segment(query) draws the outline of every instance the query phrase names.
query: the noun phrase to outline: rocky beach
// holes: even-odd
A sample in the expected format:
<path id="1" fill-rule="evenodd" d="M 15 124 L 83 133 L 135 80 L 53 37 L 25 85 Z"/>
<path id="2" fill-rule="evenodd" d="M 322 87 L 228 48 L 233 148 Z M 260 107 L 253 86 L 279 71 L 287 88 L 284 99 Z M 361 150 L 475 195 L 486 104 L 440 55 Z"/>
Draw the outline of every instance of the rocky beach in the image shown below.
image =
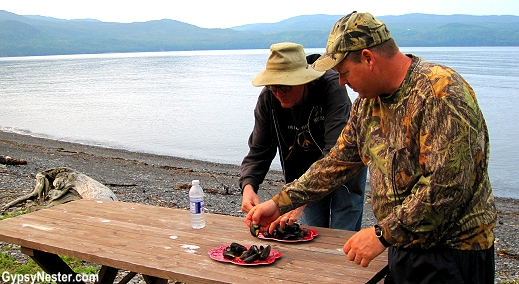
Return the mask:
<path id="1" fill-rule="evenodd" d="M 125 151 L 57 141 L 10 133 L 0 131 L 0 156 L 8 156 L 13 158 L 27 160 L 25 165 L 10 165 L 0 164 L 0 207 L 19 197 L 29 193 L 34 189 L 36 174 L 45 170 L 58 167 L 68 167 L 84 174 L 102 183 L 112 190 L 120 201 L 186 209 L 188 208 L 188 191 L 192 180 L 198 179 L 204 189 L 206 212 L 225 215 L 246 216 L 240 211 L 241 203 L 241 194 L 238 186 L 239 170 L 238 166 Z M 519 283 L 519 200 L 515 199 L 496 197 L 496 205 L 498 212 L 498 222 L 495 227 L 496 283 Z M 259 195 L 264 202 L 279 191 L 283 183 L 281 172 L 272 171 L 268 174 Z M 363 227 L 371 227 L 375 222 L 371 209 L 369 186 L 366 193 Z M 23 262 L 26 257 L 20 253 L 19 247 L 8 245 L 0 242 L 0 253 L 14 255 Z M 7 213 L 26 208 L 26 203 L 7 209 Z"/>

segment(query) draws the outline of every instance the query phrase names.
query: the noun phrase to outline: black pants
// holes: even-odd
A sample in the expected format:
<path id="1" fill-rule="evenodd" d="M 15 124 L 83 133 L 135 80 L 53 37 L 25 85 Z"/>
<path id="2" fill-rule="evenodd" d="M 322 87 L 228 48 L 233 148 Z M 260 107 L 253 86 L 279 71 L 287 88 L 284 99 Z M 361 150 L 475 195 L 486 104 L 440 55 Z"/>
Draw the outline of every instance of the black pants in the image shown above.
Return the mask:
<path id="1" fill-rule="evenodd" d="M 438 283 L 445 284 L 449 283 L 458 284 L 494 284 L 495 269 L 494 246 L 486 250 L 474 251 L 456 250 L 447 248 L 421 249 L 406 249 L 390 247 L 388 253 L 388 260 L 389 272 L 384 283 L 389 284 L 419 283 L 424 284 Z"/>

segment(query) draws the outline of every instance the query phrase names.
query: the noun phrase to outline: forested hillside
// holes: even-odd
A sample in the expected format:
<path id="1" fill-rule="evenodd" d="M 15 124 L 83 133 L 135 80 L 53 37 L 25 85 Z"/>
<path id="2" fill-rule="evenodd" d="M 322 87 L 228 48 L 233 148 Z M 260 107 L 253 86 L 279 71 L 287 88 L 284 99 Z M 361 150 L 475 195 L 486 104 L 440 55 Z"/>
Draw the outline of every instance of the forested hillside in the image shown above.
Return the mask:
<path id="1" fill-rule="evenodd" d="M 288 41 L 300 43 L 306 47 L 324 47 L 331 27 L 343 15 L 310 15 L 294 17 L 277 23 L 265 24 L 260 23 L 241 26 L 228 29 L 207 29 L 173 20 L 164 20 L 130 23 L 107 23 L 92 19 L 78 20 L 66 20 L 37 16 L 22 16 L 0 10 L 0 57 L 69 54 L 111 53 L 118 52 L 143 52 L 189 50 L 248 49 L 265 49 L 275 42 Z M 410 14 L 399 16 L 379 16 L 387 24 L 399 46 L 519 46 L 519 16 L 480 16 L 458 15 L 445 16 L 420 14 Z"/>

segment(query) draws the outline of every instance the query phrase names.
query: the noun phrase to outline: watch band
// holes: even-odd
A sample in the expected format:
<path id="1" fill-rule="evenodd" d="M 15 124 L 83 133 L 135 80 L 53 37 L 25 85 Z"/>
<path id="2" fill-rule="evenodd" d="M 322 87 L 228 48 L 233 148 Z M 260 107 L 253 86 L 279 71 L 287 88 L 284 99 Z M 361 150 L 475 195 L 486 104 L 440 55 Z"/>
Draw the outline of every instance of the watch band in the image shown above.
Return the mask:
<path id="1" fill-rule="evenodd" d="M 383 236 L 383 228 L 376 224 L 375 226 L 374 224 L 375 232 L 375 233 L 380 242 L 386 247 L 392 246 L 391 245 Z"/>

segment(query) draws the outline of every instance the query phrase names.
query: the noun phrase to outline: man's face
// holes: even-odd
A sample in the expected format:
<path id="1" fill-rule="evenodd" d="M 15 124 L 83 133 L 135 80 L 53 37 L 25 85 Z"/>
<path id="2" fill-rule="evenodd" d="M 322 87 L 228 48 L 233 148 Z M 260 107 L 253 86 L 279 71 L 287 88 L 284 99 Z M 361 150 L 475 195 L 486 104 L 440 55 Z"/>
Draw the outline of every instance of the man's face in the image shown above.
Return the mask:
<path id="1" fill-rule="evenodd" d="M 362 58 L 360 62 L 355 62 L 347 57 L 334 67 L 339 74 L 339 84 L 348 86 L 354 91 L 358 93 L 360 98 L 374 98 L 379 95 L 376 91 L 376 81 L 373 81 L 373 74 L 370 66 L 367 61 Z"/>
<path id="2" fill-rule="evenodd" d="M 290 108 L 294 106 L 302 103 L 303 99 L 304 87 L 306 85 L 288 86 L 277 85 L 275 86 L 268 86 L 269 89 L 279 101 L 283 108 Z M 282 89 L 290 89 L 291 86 L 291 90 L 286 92 Z"/>

